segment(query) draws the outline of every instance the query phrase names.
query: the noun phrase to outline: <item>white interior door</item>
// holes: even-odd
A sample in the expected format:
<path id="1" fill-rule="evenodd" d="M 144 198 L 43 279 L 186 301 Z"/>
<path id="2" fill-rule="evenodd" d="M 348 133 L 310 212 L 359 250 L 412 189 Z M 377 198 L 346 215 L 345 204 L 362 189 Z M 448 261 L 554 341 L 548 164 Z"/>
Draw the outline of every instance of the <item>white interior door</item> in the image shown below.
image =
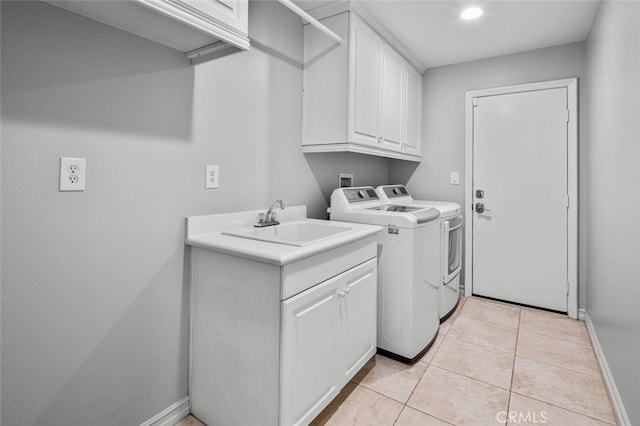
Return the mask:
<path id="1" fill-rule="evenodd" d="M 568 276 L 568 113 L 567 88 L 563 87 L 474 98 L 473 117 L 473 204 L 483 203 L 486 210 L 481 214 L 476 207 L 473 212 L 473 243 L 472 278 L 474 294 L 560 311 L 567 312 Z"/>

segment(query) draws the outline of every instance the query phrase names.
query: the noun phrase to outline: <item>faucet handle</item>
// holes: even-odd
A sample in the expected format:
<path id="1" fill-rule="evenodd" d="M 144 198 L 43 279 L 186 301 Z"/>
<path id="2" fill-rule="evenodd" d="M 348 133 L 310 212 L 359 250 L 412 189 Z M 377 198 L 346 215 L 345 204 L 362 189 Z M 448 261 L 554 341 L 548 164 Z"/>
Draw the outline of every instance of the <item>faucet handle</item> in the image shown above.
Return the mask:
<path id="1" fill-rule="evenodd" d="M 267 217 L 265 213 L 260 213 L 257 215 L 257 219 L 256 219 L 258 223 L 265 223 L 267 219 Z"/>
<path id="2" fill-rule="evenodd" d="M 276 222 L 277 220 L 278 215 L 277 214 L 274 210 L 273 213 L 272 211 L 268 217 L 267 216 L 267 221 L 270 222 Z"/>

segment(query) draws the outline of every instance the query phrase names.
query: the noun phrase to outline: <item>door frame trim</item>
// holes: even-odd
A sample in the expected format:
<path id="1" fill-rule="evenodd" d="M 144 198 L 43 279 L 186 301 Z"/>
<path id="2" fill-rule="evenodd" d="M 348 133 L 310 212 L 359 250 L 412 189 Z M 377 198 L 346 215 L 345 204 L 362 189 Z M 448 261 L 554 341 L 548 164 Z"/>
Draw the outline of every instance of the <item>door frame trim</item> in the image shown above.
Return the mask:
<path id="1" fill-rule="evenodd" d="M 578 78 L 565 79 L 479 90 L 467 91 L 466 96 L 465 164 L 465 211 L 469 214 L 465 214 L 465 296 L 471 296 L 473 292 L 473 273 L 472 269 L 473 249 L 473 107 L 473 99 L 489 96 L 559 88 L 567 88 L 567 105 L 569 112 L 569 120 L 567 128 L 568 143 L 567 162 L 568 180 L 567 180 L 569 200 L 568 213 L 567 257 L 568 267 L 568 292 L 567 299 L 568 317 L 578 319 L 578 90 Z"/>

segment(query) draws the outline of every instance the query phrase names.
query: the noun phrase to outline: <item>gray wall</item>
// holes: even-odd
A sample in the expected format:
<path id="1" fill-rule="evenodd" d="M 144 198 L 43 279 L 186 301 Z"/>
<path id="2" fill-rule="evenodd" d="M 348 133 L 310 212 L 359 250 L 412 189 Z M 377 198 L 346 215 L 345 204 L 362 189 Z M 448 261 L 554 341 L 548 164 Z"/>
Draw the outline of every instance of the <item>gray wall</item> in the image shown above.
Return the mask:
<path id="1" fill-rule="evenodd" d="M 640 357 L 640 281 L 637 270 L 640 250 L 640 167 L 640 24 L 640 2 L 605 2 L 601 3 L 587 43 L 588 67 L 589 160 L 588 165 L 588 270 L 589 280 L 587 309 L 632 425 L 640 424 L 640 369 L 637 364 Z"/>
<path id="2" fill-rule="evenodd" d="M 184 216 L 264 208 L 275 198 L 282 198 L 291 205 L 307 203 L 311 217 L 324 217 L 330 191 L 337 185 L 339 172 L 354 172 L 356 184 L 388 182 L 388 160 L 355 155 L 301 154 L 302 22 L 276 2 L 255 2 L 250 5 L 251 50 L 191 67 L 183 55 L 170 49 L 42 3 L 2 1 L 2 423 L 8 425 L 136 425 L 188 395 L 188 256 L 184 244 Z M 59 156 L 87 158 L 87 183 L 85 193 L 57 192 Z M 220 165 L 220 190 L 204 190 L 204 164 Z"/>
<path id="3" fill-rule="evenodd" d="M 1 372 L 2 366 L 2 326 L 1 328 L 2 320 L 2 308 L 1 310 L 2 302 L 2 289 L 4 281 L 2 278 L 2 252 L 0 249 L 0 426 L 1 426 L 2 422 L 2 376 Z M 0 225 L 2 222 L 2 198 L 0 193 Z M 1 186 L 1 150 L 0 148 L 0 188 Z M 1 111 L 2 111 L 1 102 L 0 103 L 0 117 L 2 116 Z M 1 232 L 1 225 L 0 228 L 0 242 L 2 241 Z M 0 30 L 0 47 L 2 38 Z M 2 13 L 0 7 L 0 23 Z M 0 137 L 1 135 L 1 121 L 0 123 Z M 1 56 L 0 58 L 0 67 L 1 65 Z M 1 69 L 0 72 L 1 75 Z M 1 143 L 1 137 L 0 140 Z"/>
<path id="4" fill-rule="evenodd" d="M 395 160 L 390 161 L 389 175 L 391 183 L 406 183 L 414 198 L 455 201 L 464 206 L 465 186 L 465 96 L 467 91 L 574 77 L 579 78 L 579 109 L 581 116 L 584 114 L 586 104 L 585 89 L 585 44 L 581 42 L 565 45 L 429 69 L 425 72 L 423 80 L 423 159 L 419 165 Z M 579 307 L 584 308 L 586 304 L 586 256 L 585 241 L 586 217 L 584 213 L 586 204 L 585 171 L 582 166 L 586 151 L 585 137 L 586 121 L 581 117 L 579 129 L 580 183 L 580 236 Z M 460 171 L 460 185 L 450 185 L 449 180 L 451 171 Z"/>

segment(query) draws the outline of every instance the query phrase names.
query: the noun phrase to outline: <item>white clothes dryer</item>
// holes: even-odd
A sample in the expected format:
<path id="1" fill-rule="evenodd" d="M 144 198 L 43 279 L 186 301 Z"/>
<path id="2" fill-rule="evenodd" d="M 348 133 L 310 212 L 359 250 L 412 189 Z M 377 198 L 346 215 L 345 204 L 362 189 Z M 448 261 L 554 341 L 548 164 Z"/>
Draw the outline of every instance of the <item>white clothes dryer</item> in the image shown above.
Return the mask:
<path id="1" fill-rule="evenodd" d="M 441 281 L 439 261 L 440 243 L 439 210 L 431 208 L 398 205 L 382 203 L 373 187 L 352 187 L 334 189 L 331 198 L 330 220 L 380 225 L 385 229 L 378 236 L 378 278 L 377 339 L 378 353 L 406 362 L 414 362 L 427 351 L 435 339 L 439 328 L 438 289 Z"/>
<path id="2" fill-rule="evenodd" d="M 436 208 L 441 212 L 440 224 L 441 234 L 440 233 L 441 249 L 438 256 L 441 273 L 441 280 L 439 292 L 439 315 L 442 322 L 453 313 L 459 301 L 459 288 L 462 265 L 461 261 L 462 237 L 462 225 L 463 221 L 460 204 L 453 202 L 434 201 L 424 200 L 414 200 L 404 185 L 397 185 L 386 185 L 377 187 L 376 190 L 381 202 L 414 207 Z"/>

